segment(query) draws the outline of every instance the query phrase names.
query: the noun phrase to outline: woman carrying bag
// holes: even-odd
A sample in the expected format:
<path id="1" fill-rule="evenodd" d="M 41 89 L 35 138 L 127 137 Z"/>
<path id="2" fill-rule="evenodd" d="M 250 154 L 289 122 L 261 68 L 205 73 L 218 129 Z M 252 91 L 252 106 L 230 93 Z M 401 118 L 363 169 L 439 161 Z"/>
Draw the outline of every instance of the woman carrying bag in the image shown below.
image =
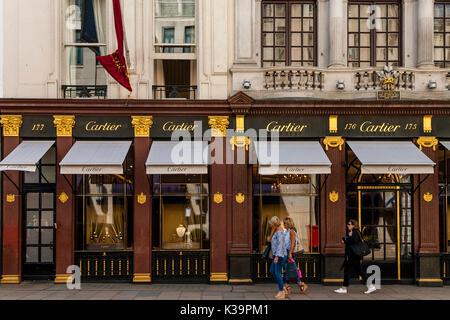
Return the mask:
<path id="1" fill-rule="evenodd" d="M 273 235 L 270 240 L 272 253 L 274 258 L 270 268 L 270 271 L 276 280 L 278 285 L 278 294 L 274 297 L 277 299 L 285 299 L 285 294 L 283 284 L 282 269 L 284 266 L 287 257 L 287 253 L 285 243 L 285 239 L 283 230 L 281 227 L 281 223 L 278 217 L 274 216 L 268 221 L 274 231 Z"/>
<path id="2" fill-rule="evenodd" d="M 357 273 L 357 276 L 361 276 L 364 282 L 367 283 L 368 276 L 361 266 L 361 261 L 364 256 L 370 253 L 367 244 L 363 240 L 362 236 L 358 228 L 358 223 L 355 219 L 350 219 L 347 224 L 347 236 L 340 241 L 345 245 L 345 259 L 343 264 L 344 272 L 344 281 L 342 287 L 333 291 L 336 293 L 347 293 L 347 289 L 349 285 L 349 281 L 353 272 Z M 370 294 L 376 290 L 375 286 L 372 283 L 365 292 L 365 294 Z"/>
<path id="3" fill-rule="evenodd" d="M 287 272 L 289 264 L 290 263 L 295 265 L 295 271 L 297 271 L 297 268 L 295 264 L 295 259 L 293 259 L 293 253 L 301 252 L 302 248 L 297 236 L 297 231 L 293 219 L 289 217 L 283 218 L 284 229 L 286 229 L 285 234 L 285 238 L 287 253 L 287 260 L 285 268 L 284 288 L 285 294 L 290 294 L 291 290 L 290 286 L 288 284 L 288 280 L 295 280 L 300 289 L 301 292 L 304 293 L 308 287 L 302 280 L 301 272 L 302 271 L 298 270 L 298 277 L 290 277 Z"/>

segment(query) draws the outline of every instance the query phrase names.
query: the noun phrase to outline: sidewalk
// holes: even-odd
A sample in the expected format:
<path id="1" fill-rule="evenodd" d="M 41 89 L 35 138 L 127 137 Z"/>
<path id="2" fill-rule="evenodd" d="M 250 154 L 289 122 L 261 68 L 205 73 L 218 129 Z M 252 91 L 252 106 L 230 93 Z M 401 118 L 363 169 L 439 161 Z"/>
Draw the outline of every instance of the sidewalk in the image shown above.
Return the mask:
<path id="1" fill-rule="evenodd" d="M 140 284 L 130 284 L 81 283 L 81 290 L 68 290 L 64 284 L 56 285 L 50 282 L 24 282 L 17 285 L 0 285 L 0 300 L 272 300 L 277 291 L 276 284 L 234 285 L 182 284 L 154 284 L 150 285 Z M 413 286 L 409 285 L 385 285 L 378 291 L 369 295 L 363 294 L 365 287 L 361 285 L 354 285 L 350 287 L 349 294 L 336 294 L 332 291 L 338 287 L 325 286 L 318 284 L 310 284 L 306 293 L 302 294 L 292 285 L 293 293 L 286 298 L 292 300 L 450 300 L 450 285 L 438 288 Z"/>

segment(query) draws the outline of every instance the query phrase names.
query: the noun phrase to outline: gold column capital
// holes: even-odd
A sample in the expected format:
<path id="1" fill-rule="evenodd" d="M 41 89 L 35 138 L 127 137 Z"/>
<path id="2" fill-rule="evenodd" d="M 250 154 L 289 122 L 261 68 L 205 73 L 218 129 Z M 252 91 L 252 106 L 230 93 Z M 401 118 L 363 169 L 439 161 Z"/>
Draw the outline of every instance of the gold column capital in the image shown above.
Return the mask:
<path id="1" fill-rule="evenodd" d="M 345 142 L 343 138 L 340 136 L 328 136 L 324 138 L 323 142 L 325 146 L 325 149 L 328 151 L 330 147 L 333 148 L 339 147 L 339 151 L 342 151 L 342 146 L 343 146 Z"/>
<path id="2" fill-rule="evenodd" d="M 436 137 L 426 136 L 422 136 L 417 139 L 417 144 L 419 145 L 419 149 L 421 150 L 424 148 L 433 148 L 433 151 L 435 151 L 438 144 L 438 140 Z"/>
<path id="3" fill-rule="evenodd" d="M 74 127 L 75 123 L 75 116 L 73 115 L 55 115 L 53 116 L 54 120 L 53 122 L 56 129 L 57 138 L 58 137 L 72 137 L 72 128 Z"/>
<path id="4" fill-rule="evenodd" d="M 135 136 L 136 137 L 150 137 L 150 130 L 153 124 L 153 117 L 151 116 L 131 116 L 132 120 L 132 124 L 134 128 Z"/>
<path id="5" fill-rule="evenodd" d="M 23 122 L 22 120 L 22 116 L 20 115 L 2 115 L 1 118 L 0 122 L 3 127 L 3 135 L 6 136 L 14 137 L 18 137 L 19 135 L 20 128 Z"/>
<path id="6" fill-rule="evenodd" d="M 228 128 L 229 122 L 229 117 L 227 116 L 209 116 L 209 125 L 212 129 L 212 133 L 211 133 L 213 137 L 222 137 L 226 136 L 226 129 Z"/>

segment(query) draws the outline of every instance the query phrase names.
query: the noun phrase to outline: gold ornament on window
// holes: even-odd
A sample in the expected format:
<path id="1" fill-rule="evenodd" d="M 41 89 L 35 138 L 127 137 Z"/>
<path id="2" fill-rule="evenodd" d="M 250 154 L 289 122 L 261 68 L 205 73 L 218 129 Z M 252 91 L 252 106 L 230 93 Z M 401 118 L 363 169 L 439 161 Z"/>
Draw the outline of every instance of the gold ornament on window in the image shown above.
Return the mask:
<path id="1" fill-rule="evenodd" d="M 332 190 L 329 194 L 329 198 L 331 202 L 337 202 L 339 198 L 339 196 L 338 192 L 337 192 L 333 190 L 333 192 Z"/>
<path id="2" fill-rule="evenodd" d="M 245 198 L 244 194 L 240 193 L 238 193 L 235 197 L 235 199 L 238 204 L 242 204 L 245 200 Z"/>
<path id="3" fill-rule="evenodd" d="M 142 205 L 146 203 L 146 195 L 142 192 L 138 195 L 137 200 L 137 202 Z"/>
<path id="4" fill-rule="evenodd" d="M 223 194 L 219 192 L 216 192 L 214 195 L 213 199 L 215 203 L 219 204 L 222 203 L 223 199 Z"/>
<path id="5" fill-rule="evenodd" d="M 62 192 L 58 198 L 60 201 L 60 202 L 64 204 L 69 199 L 68 195 L 64 192 Z"/>
<path id="6" fill-rule="evenodd" d="M 433 198 L 433 195 L 431 193 L 427 192 L 427 193 L 423 195 L 425 196 L 423 196 L 425 201 L 427 202 L 431 202 Z"/>

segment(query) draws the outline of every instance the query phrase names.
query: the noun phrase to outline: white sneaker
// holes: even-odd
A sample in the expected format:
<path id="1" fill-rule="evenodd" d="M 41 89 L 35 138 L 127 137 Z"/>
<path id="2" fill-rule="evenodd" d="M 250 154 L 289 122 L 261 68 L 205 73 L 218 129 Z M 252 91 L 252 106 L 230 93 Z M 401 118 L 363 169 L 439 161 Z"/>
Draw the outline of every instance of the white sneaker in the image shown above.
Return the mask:
<path id="1" fill-rule="evenodd" d="M 363 292 L 366 294 L 369 294 L 375 291 L 376 291 L 376 287 L 372 285 L 370 286 L 369 286 L 367 291 Z"/>
<path id="2" fill-rule="evenodd" d="M 340 288 L 336 290 L 333 291 L 336 293 L 347 293 L 347 290 L 342 288 Z"/>

